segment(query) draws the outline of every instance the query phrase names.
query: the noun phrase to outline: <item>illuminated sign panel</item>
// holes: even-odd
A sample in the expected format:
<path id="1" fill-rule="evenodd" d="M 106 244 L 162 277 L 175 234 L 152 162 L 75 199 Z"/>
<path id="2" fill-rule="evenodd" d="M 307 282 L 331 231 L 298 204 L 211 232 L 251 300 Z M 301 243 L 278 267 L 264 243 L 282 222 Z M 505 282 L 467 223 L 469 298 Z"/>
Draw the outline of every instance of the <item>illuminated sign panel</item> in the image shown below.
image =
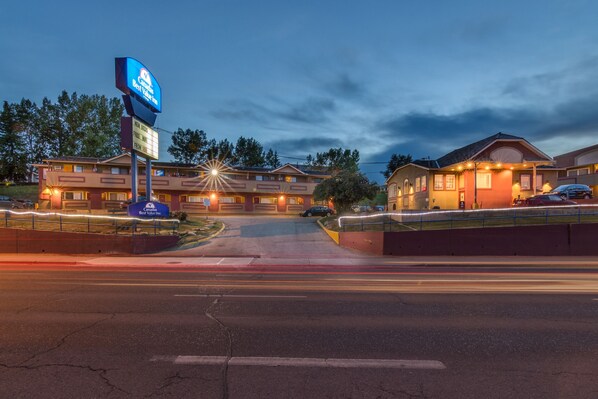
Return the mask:
<path id="1" fill-rule="evenodd" d="M 129 205 L 127 211 L 129 216 L 144 218 L 164 218 L 169 217 L 169 209 L 167 205 L 158 202 L 152 201 L 142 201 Z"/>
<path id="2" fill-rule="evenodd" d="M 162 102 L 161 89 L 157 81 L 145 66 L 138 61 L 132 58 L 127 57 L 125 58 L 116 58 L 116 87 L 126 94 L 133 94 L 138 98 L 154 112 L 162 112 Z"/>
<path id="3" fill-rule="evenodd" d="M 134 117 L 123 117 L 121 120 L 121 144 L 124 148 L 135 151 L 144 157 L 149 159 L 156 160 L 159 158 L 159 139 L 158 132 Z"/>

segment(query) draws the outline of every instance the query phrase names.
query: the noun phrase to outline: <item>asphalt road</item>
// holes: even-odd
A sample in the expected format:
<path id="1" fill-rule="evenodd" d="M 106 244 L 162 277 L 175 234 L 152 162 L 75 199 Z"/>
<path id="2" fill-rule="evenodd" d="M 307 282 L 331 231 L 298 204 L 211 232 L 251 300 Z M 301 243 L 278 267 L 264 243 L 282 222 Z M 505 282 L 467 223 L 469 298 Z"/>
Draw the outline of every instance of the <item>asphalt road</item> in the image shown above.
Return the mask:
<path id="1" fill-rule="evenodd" d="M 516 269 L 469 267 L 456 273 L 427 268 L 347 270 L 331 267 L 266 268 L 252 265 L 222 267 L 202 265 L 194 269 L 164 265 L 142 270 L 105 265 L 73 270 L 60 265 L 22 268 L 15 264 L 0 268 L 0 397 L 18 398 L 165 397 L 186 398 L 598 398 L 598 275 L 595 269 L 564 270 L 538 269 L 518 273 Z"/>

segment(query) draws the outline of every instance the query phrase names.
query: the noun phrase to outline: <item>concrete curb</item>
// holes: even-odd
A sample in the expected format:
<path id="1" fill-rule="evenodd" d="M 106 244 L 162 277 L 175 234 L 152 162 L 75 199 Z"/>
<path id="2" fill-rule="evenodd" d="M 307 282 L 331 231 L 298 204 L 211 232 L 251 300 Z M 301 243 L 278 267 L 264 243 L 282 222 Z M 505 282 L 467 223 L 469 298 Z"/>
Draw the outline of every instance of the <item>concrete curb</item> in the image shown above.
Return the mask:
<path id="1" fill-rule="evenodd" d="M 334 231 L 326 228 L 321 222 L 319 218 L 317 221 L 317 222 L 321 228 L 325 231 L 336 244 L 339 245 L 340 238 L 339 237 L 339 232 Z"/>
<path id="2" fill-rule="evenodd" d="M 226 224 L 224 222 L 220 221 L 222 224 L 221 228 L 216 232 L 208 236 L 194 242 L 193 244 L 194 245 L 187 248 L 183 246 L 181 247 L 172 248 L 161 252 L 164 252 L 176 250 L 184 250 L 193 248 L 198 245 L 196 244 L 202 243 L 211 239 L 217 236 L 226 228 Z"/>

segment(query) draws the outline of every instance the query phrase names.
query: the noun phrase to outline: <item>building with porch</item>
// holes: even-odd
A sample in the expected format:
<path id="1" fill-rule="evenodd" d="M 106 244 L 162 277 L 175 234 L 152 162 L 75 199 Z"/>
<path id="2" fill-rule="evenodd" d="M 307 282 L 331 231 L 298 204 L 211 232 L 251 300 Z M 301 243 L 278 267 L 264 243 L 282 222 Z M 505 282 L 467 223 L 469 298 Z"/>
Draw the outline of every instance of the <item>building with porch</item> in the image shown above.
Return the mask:
<path id="1" fill-rule="evenodd" d="M 560 155 L 554 157 L 557 167 L 560 168 L 558 184 L 583 184 L 588 185 L 596 196 L 598 192 L 598 144 Z"/>
<path id="2" fill-rule="evenodd" d="M 498 208 L 511 206 L 516 198 L 524 199 L 535 194 L 552 190 L 557 182 L 558 169 L 554 167 L 555 161 L 523 138 L 503 133 L 498 133 L 484 139 L 455 150 L 435 160 L 418 160 L 396 169 L 386 182 L 388 193 L 388 210 L 452 209 Z"/>
<path id="3" fill-rule="evenodd" d="M 330 176 L 326 171 L 299 165 L 287 164 L 275 169 L 268 168 L 231 167 L 212 161 L 202 165 L 188 165 L 165 162 L 151 162 L 151 177 L 153 194 L 161 202 L 169 206 L 172 211 L 184 211 L 192 214 L 213 213 L 248 213 L 295 214 L 307 209 L 316 203 L 313 199 L 313 192 L 317 184 Z M 122 208 L 122 203 L 131 198 L 131 157 L 129 153 L 110 158 L 63 157 L 44 160 L 42 164 L 36 165 L 39 170 L 39 204 L 41 209 L 105 210 Z M 138 179 L 139 195 L 145 196 L 146 179 L 145 162 L 138 160 Z"/>

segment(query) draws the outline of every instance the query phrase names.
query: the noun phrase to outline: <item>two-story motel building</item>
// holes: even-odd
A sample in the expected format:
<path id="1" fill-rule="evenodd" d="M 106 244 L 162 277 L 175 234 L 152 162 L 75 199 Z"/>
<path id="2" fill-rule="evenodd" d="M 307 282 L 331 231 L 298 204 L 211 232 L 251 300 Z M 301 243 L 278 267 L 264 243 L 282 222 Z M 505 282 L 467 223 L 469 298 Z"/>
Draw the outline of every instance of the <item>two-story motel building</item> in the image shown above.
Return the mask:
<path id="1" fill-rule="evenodd" d="M 313 192 L 317 184 L 331 176 L 325 171 L 300 165 L 287 164 L 275 169 L 261 168 L 228 167 L 213 161 L 202 165 L 187 165 L 163 162 L 152 162 L 151 176 L 153 193 L 159 201 L 169 206 L 172 211 L 184 211 L 190 213 L 248 213 L 295 214 L 314 205 Z M 39 170 L 39 205 L 41 209 L 90 210 L 101 210 L 118 209 L 123 202 L 131 198 L 131 158 L 129 153 L 110 158 L 63 157 L 44 160 L 42 164 L 36 165 Z M 138 160 L 138 184 L 140 195 L 145 195 L 146 179 L 145 163 Z"/>

